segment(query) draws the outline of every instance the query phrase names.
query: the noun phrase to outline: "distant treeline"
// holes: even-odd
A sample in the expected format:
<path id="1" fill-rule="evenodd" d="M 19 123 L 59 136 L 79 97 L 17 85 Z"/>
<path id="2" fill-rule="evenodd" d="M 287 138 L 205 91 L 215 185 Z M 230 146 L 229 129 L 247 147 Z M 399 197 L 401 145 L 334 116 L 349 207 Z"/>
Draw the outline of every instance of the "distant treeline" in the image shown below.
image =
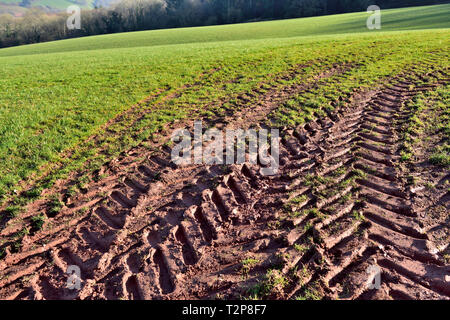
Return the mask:
<path id="1" fill-rule="evenodd" d="M 376 4 L 383 9 L 390 8 L 445 3 L 450 1 L 427 0 L 293 0 L 125 0 L 111 8 L 100 8 L 82 11 L 81 18 L 81 30 L 68 30 L 66 23 L 68 13 L 50 14 L 37 10 L 31 10 L 24 16 L 19 18 L 8 15 L 0 15 L 0 47 L 5 47 L 85 36 L 133 31 L 180 27 L 213 25 L 273 19 L 293 18 L 361 11 L 366 10 L 369 5 Z"/>

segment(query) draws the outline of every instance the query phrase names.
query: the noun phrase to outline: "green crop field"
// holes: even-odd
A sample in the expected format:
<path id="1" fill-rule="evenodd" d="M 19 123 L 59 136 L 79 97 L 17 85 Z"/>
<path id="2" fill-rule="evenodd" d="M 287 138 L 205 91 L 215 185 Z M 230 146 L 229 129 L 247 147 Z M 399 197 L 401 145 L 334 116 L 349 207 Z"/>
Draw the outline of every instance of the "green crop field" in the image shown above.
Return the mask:
<path id="1" fill-rule="evenodd" d="M 311 73 L 332 63 L 342 62 L 363 64 L 360 68 L 353 70 L 353 80 L 347 86 L 359 87 L 376 81 L 379 77 L 399 72 L 403 65 L 421 61 L 424 51 L 438 51 L 445 64 L 449 40 L 449 23 L 446 18 L 450 12 L 450 5 L 389 10 L 383 13 L 383 32 L 365 30 L 367 13 L 344 14 L 335 16 L 223 26 L 128 33 L 69 40 L 10 48 L 0 50 L 0 93 L 0 172 L 0 195 L 4 197 L 17 187 L 19 182 L 39 173 L 43 167 L 61 162 L 63 152 L 75 147 L 79 160 L 72 160 L 64 166 L 74 167 L 94 153 L 92 149 L 83 151 L 84 139 L 98 131 L 101 126 L 139 101 L 161 90 L 169 91 L 197 80 L 205 82 L 202 89 L 185 95 L 149 115 L 152 125 L 145 128 L 149 134 L 159 125 L 176 117 L 186 117 L 193 110 L 208 112 L 203 106 L 223 97 L 245 91 L 296 64 L 315 61 L 307 70 Z M 209 78 L 203 79 L 198 75 L 214 68 L 221 68 Z M 224 84 L 228 79 L 237 77 L 242 81 Z M 424 29 L 415 31 L 393 31 L 393 30 Z M 339 90 L 351 90 L 341 86 Z"/>
<path id="2" fill-rule="evenodd" d="M 402 30 L 414 30 L 438 28 L 449 28 L 448 13 L 450 9 L 450 4 L 447 5 L 418 7 L 384 10 L 382 17 L 382 30 L 370 31 L 366 28 L 366 21 L 369 16 L 369 13 L 352 13 L 339 15 L 263 22 L 206 27 L 187 28 L 136 32 L 88 37 L 83 39 L 69 40 L 4 49 L 0 51 L 0 57 L 34 54 L 105 49 L 143 47 L 167 45 L 246 40 L 271 39 L 338 34 L 359 33 L 372 33 Z"/>

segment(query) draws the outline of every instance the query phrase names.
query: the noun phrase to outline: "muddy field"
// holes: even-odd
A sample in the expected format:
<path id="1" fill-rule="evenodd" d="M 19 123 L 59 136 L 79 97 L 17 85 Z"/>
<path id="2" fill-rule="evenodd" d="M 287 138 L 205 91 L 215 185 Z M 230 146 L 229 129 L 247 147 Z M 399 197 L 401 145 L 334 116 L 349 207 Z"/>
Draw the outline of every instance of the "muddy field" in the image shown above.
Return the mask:
<path id="1" fill-rule="evenodd" d="M 355 91 L 344 105 L 336 111 L 296 128 L 281 127 L 280 150 L 280 171 L 274 176 L 262 176 L 259 165 L 248 164 L 225 166 L 195 165 L 180 167 L 171 162 L 169 139 L 176 128 L 192 128 L 193 121 L 178 122 L 164 129 L 160 141 L 132 149 L 102 168 L 95 179 L 87 183 L 81 193 L 68 196 L 69 182 L 57 184 L 52 191 L 61 194 L 66 205 L 58 212 L 50 210 L 48 200 L 37 200 L 29 205 L 23 219 L 40 214 L 46 214 L 44 227 L 24 236 L 20 250 L 14 250 L 14 236 L 22 227 L 21 220 L 6 224 L 0 233 L 6 253 L 0 261 L 0 299 L 387 299 L 448 299 L 450 295 L 449 235 L 450 177 L 447 168 L 429 163 L 428 158 L 434 147 L 445 142 L 441 132 L 433 132 L 433 126 L 416 134 L 415 157 L 408 162 L 402 161 L 403 131 L 414 115 L 431 120 L 430 114 L 440 117 L 431 97 L 417 115 L 408 106 L 417 95 L 449 87 L 448 70 L 421 71 L 413 66 L 397 77 L 387 79 L 373 90 Z M 331 76 L 344 76 L 354 65 L 340 64 L 318 74 L 313 82 L 273 89 L 265 88 L 240 97 L 238 102 L 244 106 L 251 97 L 259 102 L 223 117 L 203 119 L 206 127 L 214 126 L 222 130 L 229 128 L 267 128 L 277 107 L 293 95 L 310 90 Z M 67 289 L 68 266 L 81 268 L 81 290 Z M 371 289 L 367 282 L 379 271 L 380 287 Z M 292 70 L 286 77 L 296 77 L 298 70 Z"/>

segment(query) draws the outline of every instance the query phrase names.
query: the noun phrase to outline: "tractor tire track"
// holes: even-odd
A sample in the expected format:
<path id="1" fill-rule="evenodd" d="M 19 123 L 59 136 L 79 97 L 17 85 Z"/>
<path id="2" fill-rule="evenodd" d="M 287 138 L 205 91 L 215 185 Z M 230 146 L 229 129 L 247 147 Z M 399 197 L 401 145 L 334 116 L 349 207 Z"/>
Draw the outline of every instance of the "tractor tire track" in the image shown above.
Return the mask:
<path id="1" fill-rule="evenodd" d="M 329 294 L 342 296 L 343 274 L 350 275 L 350 282 L 344 284 L 352 299 L 368 293 L 359 285 L 362 280 L 360 269 L 380 251 L 394 253 L 378 261 L 384 274 L 399 277 L 416 290 L 423 289 L 432 298 L 448 296 L 445 282 L 427 279 L 427 274 L 417 270 L 430 263 L 439 276 L 446 266 L 435 252 L 431 250 L 424 234 L 411 223 L 415 215 L 400 183 L 395 168 L 395 129 L 389 119 L 396 116 L 402 103 L 410 97 L 409 85 L 414 84 L 405 76 L 403 82 L 360 96 L 355 107 L 290 132 L 281 139 L 281 174 L 270 178 L 260 176 L 259 166 L 237 165 L 231 167 L 194 165 L 180 168 L 170 162 L 170 149 L 162 148 L 158 153 L 148 154 L 144 161 L 135 161 L 138 151 L 131 151 L 128 158 L 116 163 L 116 172 L 127 172 L 118 179 L 105 179 L 104 196 L 90 204 L 89 214 L 69 221 L 67 227 L 31 237 L 20 253 L 10 253 L 0 263 L 0 293 L 3 298 L 58 299 L 99 299 L 161 299 L 198 298 L 245 293 L 245 284 L 251 284 L 255 277 L 242 282 L 241 261 L 246 252 L 257 255 L 263 270 L 281 262 L 285 273 L 298 264 L 311 271 L 301 280 L 302 286 L 294 285 L 284 293 L 286 298 L 298 295 L 306 284 L 321 278 Z M 287 221 L 293 228 L 287 233 L 274 228 L 267 230 L 267 226 L 278 222 L 279 214 L 276 209 L 298 196 L 304 196 L 303 201 L 295 204 L 294 211 L 305 209 L 311 212 Z M 77 265 L 81 268 L 82 290 L 78 293 L 65 287 L 68 265 Z M 393 298 L 408 295 L 403 287 L 391 281 L 386 290 Z M 329 178 L 330 184 L 341 185 L 337 191 L 327 185 L 311 185 L 310 176 Z M 303 245 L 310 235 L 317 241 L 301 254 L 292 245 Z M 359 210 L 368 221 L 355 221 L 353 209 Z M 313 209 L 328 213 L 326 219 L 316 220 Z M 304 86 L 287 90 L 287 97 L 309 88 Z M 326 77 L 346 71 L 338 66 L 322 76 Z M 356 172 L 356 168 L 370 172 L 370 179 Z M 325 261 L 327 268 L 316 266 L 318 258 Z M 38 243 L 46 244 L 43 249 L 32 249 Z M 33 265 L 28 269 L 16 271 L 22 265 Z M 28 282 L 18 281 L 26 276 L 31 277 Z M 216 279 L 219 274 L 225 275 L 225 280 Z M 279 101 L 278 95 L 266 99 Z M 413 262 L 402 265 L 406 258 Z M 238 248 L 242 249 L 242 254 L 236 254 Z"/>

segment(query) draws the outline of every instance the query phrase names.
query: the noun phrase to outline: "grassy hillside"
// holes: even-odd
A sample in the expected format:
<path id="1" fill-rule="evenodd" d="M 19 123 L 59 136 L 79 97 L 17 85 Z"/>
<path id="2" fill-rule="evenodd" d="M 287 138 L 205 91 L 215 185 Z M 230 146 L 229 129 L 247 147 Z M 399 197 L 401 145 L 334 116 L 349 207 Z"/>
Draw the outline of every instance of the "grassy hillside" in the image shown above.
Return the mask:
<path id="1" fill-rule="evenodd" d="M 322 93 L 307 98 L 304 113 L 299 117 L 280 116 L 281 121 L 298 123 L 306 120 L 312 113 L 336 98 L 336 94 L 350 92 L 356 88 L 372 86 L 383 78 L 401 72 L 405 67 L 429 59 L 428 54 L 433 51 L 441 65 L 448 65 L 449 29 L 391 32 L 365 32 L 367 12 L 335 16 L 213 27 L 131 33 L 70 40 L 4 49 L 0 50 L 0 133 L 0 195 L 5 196 L 14 189 L 20 189 L 18 182 L 34 174 L 41 186 L 47 186 L 90 159 L 91 169 L 133 145 L 137 144 L 162 128 L 165 123 L 181 118 L 206 116 L 210 113 L 219 113 L 229 106 L 220 103 L 224 97 L 231 99 L 246 92 L 260 83 L 274 81 L 276 76 L 299 64 L 305 64 L 305 80 L 337 63 L 358 66 L 352 69 L 347 83 L 331 83 Z M 383 14 L 383 31 L 450 27 L 447 18 L 450 5 L 392 10 Z M 155 97 L 135 108 L 135 112 L 108 127 L 107 132 L 101 126 L 137 102 L 151 95 Z M 99 132 L 102 138 L 96 141 L 86 141 L 87 137 Z M 183 94 L 167 99 L 173 92 L 184 89 Z M 72 149 L 70 157 L 61 153 Z M 52 172 L 44 179 L 38 180 L 48 172 Z M 189 90 L 193 83 L 201 84 Z"/>
<path id="2" fill-rule="evenodd" d="M 91 0 L 31 0 L 29 4 L 23 6 L 22 0 L 0 0 L 0 14 L 5 13 L 16 15 L 20 15 L 26 12 L 30 8 L 40 8 L 45 10 L 54 11 L 59 11 L 64 10 L 71 5 L 77 5 L 85 9 L 93 9 L 96 3 L 105 4 L 111 3 L 115 0 L 105 0 L 101 1 Z"/>
<path id="3" fill-rule="evenodd" d="M 142 47 L 177 44 L 259 39 L 282 38 L 351 33 L 369 33 L 402 30 L 412 30 L 450 27 L 450 22 L 448 18 L 450 11 L 450 4 L 430 6 L 385 10 L 382 13 L 382 30 L 369 31 L 366 26 L 366 21 L 369 16 L 366 12 L 308 18 L 230 25 L 206 27 L 147 31 L 97 36 L 80 39 L 73 39 L 4 49 L 0 50 L 0 56 L 12 56 L 16 55 L 75 51 L 120 48 Z"/>

